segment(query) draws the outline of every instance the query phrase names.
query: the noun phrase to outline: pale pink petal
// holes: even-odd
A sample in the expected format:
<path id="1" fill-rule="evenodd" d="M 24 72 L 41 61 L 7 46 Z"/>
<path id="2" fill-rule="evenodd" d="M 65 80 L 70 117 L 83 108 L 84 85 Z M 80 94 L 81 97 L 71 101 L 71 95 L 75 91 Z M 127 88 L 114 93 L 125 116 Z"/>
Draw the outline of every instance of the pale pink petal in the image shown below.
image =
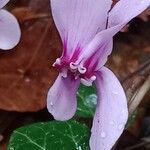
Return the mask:
<path id="1" fill-rule="evenodd" d="M 63 42 L 67 45 L 67 51 L 69 55 L 77 48 L 78 48 L 82 49 L 85 45 L 91 41 L 97 32 L 102 30 L 106 28 L 106 24 L 108 15 L 108 12 L 111 6 L 112 2 L 111 0 L 51 0 L 51 4 L 53 17 L 60 34 Z"/>
<path id="2" fill-rule="evenodd" d="M 93 39 L 87 46 L 83 52 L 80 59 L 81 60 L 84 58 L 90 57 L 96 51 L 97 51 L 98 48 L 103 46 L 103 44 L 104 44 L 111 40 L 112 37 L 118 32 L 132 19 L 138 15 L 146 9 L 150 4 L 150 0 L 120 0 L 113 8 L 110 12 L 109 15 L 108 23 L 108 27 L 107 29 L 100 32 L 96 34 L 96 35 Z M 111 48 L 110 51 L 111 53 Z M 101 50 L 100 48 L 99 50 Z"/>
<path id="3" fill-rule="evenodd" d="M 5 10 L 0 10 L 0 49 L 2 49 L 7 50 L 12 48 L 18 44 L 18 41 L 19 43 L 21 33 L 20 32 L 20 28 L 16 19 L 14 16 Z"/>
<path id="4" fill-rule="evenodd" d="M 92 132 L 90 140 L 90 144 L 91 150 L 110 150 L 123 132 L 125 125 L 127 121 L 128 115 L 127 100 L 123 89 L 120 83 L 114 74 L 108 69 L 104 67 L 97 73 L 96 87 L 97 87 L 98 98 L 98 102 L 93 122 Z"/>
<path id="5" fill-rule="evenodd" d="M 0 8 L 4 7 L 10 0 L 0 0 Z"/>
<path id="6" fill-rule="evenodd" d="M 118 31 L 120 31 L 122 27 L 126 25 L 131 19 L 135 17 L 141 13 L 149 6 L 150 6 L 150 0 L 120 0 L 113 8 L 110 12 L 109 14 L 108 27 L 108 28 L 111 27 L 118 26 Z"/>
<path id="7" fill-rule="evenodd" d="M 72 118 L 76 111 L 77 104 L 76 99 L 76 93 L 79 86 L 80 82 L 79 80 L 76 80 L 71 76 L 69 74 L 67 78 L 64 78 L 60 75 L 59 75 L 56 80 L 52 87 L 50 89 L 48 93 L 47 100 L 47 106 L 48 110 L 54 117 L 57 120 L 63 121 Z"/>
<path id="8" fill-rule="evenodd" d="M 90 69 L 91 70 L 87 70 L 91 72 L 99 70 L 106 62 L 108 57 L 110 54 L 113 48 L 113 40 L 111 39 L 110 41 L 103 43 L 104 44 L 97 48 L 97 49 L 93 55 L 90 55 L 92 56 L 87 59 L 86 60 L 84 64 L 85 67 Z"/>
<path id="9" fill-rule="evenodd" d="M 98 55 L 96 56 L 100 56 L 96 59 L 98 59 L 98 62 L 95 70 L 99 70 L 102 66 L 104 66 L 107 60 L 109 55 L 111 54 L 113 47 L 113 39 L 109 39 L 111 40 L 107 42 L 106 45 L 104 45 L 103 49 L 98 50 Z"/>
<path id="10" fill-rule="evenodd" d="M 106 40 L 110 37 L 112 37 L 118 32 L 132 19 L 137 16 L 150 6 L 150 0 L 120 0 L 120 1 L 116 3 L 116 4 L 113 8 L 109 13 L 108 26 L 108 28 L 97 35 L 97 39 L 101 34 Z"/>

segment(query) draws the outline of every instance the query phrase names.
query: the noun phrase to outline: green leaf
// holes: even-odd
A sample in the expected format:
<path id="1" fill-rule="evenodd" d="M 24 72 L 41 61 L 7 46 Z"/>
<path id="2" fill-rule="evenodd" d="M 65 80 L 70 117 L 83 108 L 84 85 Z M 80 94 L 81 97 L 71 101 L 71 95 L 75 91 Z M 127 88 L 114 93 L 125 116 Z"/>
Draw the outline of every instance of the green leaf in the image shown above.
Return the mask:
<path id="1" fill-rule="evenodd" d="M 89 141 L 90 131 L 88 127 L 75 121 L 62 122 L 52 121 L 53 122 L 38 123 L 20 128 L 14 131 L 11 137 L 9 145 L 7 150 L 89 150 L 89 146 L 88 141 Z"/>
<path id="2" fill-rule="evenodd" d="M 95 85 L 88 87 L 81 84 L 79 89 L 77 93 L 78 106 L 77 109 L 76 115 L 80 117 L 84 117 L 86 118 L 93 117 L 95 111 L 97 100 L 96 89 Z"/>

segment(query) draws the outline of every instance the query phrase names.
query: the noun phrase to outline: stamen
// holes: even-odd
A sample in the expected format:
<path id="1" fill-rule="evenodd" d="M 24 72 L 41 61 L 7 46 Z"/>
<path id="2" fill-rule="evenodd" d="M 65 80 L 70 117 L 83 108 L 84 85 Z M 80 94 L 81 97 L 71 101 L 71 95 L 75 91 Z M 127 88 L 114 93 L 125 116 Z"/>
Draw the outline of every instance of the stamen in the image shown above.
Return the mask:
<path id="1" fill-rule="evenodd" d="M 83 74 L 88 70 L 84 67 L 79 66 L 78 69 L 78 71 L 82 74 Z"/>
<path id="2" fill-rule="evenodd" d="M 96 80 L 96 76 L 94 74 L 90 79 L 91 81 L 95 81 Z"/>
<path id="3" fill-rule="evenodd" d="M 81 83 L 86 86 L 92 86 L 92 82 L 83 78 L 81 78 Z"/>
<path id="4" fill-rule="evenodd" d="M 55 67 L 55 65 L 60 65 L 61 63 L 61 62 L 60 58 L 57 58 L 55 62 L 52 66 Z"/>
<path id="5" fill-rule="evenodd" d="M 78 68 L 78 64 L 76 63 L 71 62 L 70 64 L 70 68 L 74 70 L 76 70 Z"/>
<path id="6" fill-rule="evenodd" d="M 67 78 L 67 74 L 68 70 L 67 69 L 63 69 L 60 74 L 62 74 L 60 75 L 64 78 Z"/>
<path id="7" fill-rule="evenodd" d="M 76 80 L 79 78 L 79 74 L 78 73 L 75 77 L 75 81 Z"/>

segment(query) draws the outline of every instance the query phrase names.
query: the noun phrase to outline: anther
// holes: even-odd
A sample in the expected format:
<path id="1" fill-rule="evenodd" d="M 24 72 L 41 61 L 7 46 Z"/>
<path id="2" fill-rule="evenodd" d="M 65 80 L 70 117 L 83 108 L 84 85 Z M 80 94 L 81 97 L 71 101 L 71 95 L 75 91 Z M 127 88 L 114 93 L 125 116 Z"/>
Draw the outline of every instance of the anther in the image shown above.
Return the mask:
<path id="1" fill-rule="evenodd" d="M 67 74 L 68 70 L 67 69 L 63 69 L 60 74 L 62 74 L 60 75 L 64 78 L 67 78 Z"/>
<path id="2" fill-rule="evenodd" d="M 81 78 L 81 83 L 86 86 L 92 86 L 92 82 L 87 80 L 83 78 Z"/>
<path id="3" fill-rule="evenodd" d="M 95 81 L 96 80 L 96 76 L 94 74 L 90 79 L 91 81 Z"/>
<path id="4" fill-rule="evenodd" d="M 78 69 L 78 71 L 82 74 L 83 74 L 88 70 L 84 67 L 79 66 Z"/>
<path id="5" fill-rule="evenodd" d="M 75 77 L 75 79 L 76 81 L 79 77 L 78 73 Z"/>
<path id="6" fill-rule="evenodd" d="M 60 58 L 57 58 L 55 62 L 52 66 L 55 67 L 55 65 L 60 65 L 61 63 L 61 62 Z"/>
<path id="7" fill-rule="evenodd" d="M 70 64 L 70 68 L 74 70 L 76 70 L 78 68 L 78 64 L 76 63 L 71 62 Z"/>

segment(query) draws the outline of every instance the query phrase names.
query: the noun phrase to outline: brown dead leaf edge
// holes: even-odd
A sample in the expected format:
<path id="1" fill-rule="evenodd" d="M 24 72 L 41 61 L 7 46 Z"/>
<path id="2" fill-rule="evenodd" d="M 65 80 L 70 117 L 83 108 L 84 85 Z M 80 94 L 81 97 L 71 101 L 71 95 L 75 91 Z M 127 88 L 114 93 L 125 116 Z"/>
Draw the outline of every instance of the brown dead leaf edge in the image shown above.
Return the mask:
<path id="1" fill-rule="evenodd" d="M 39 19 L 33 19 L 26 21 L 21 24 L 22 34 L 22 38 L 20 44 L 16 48 L 11 51 L 5 52 L 0 50 L 0 109 L 18 111 L 22 112 L 29 111 L 36 111 L 41 109 L 45 107 L 46 103 L 46 96 L 48 89 L 54 80 L 55 76 L 56 76 L 56 72 L 51 66 L 55 59 L 58 55 L 58 51 L 60 47 L 58 37 L 56 33 L 56 30 L 53 23 L 51 19 L 41 18 Z"/>

